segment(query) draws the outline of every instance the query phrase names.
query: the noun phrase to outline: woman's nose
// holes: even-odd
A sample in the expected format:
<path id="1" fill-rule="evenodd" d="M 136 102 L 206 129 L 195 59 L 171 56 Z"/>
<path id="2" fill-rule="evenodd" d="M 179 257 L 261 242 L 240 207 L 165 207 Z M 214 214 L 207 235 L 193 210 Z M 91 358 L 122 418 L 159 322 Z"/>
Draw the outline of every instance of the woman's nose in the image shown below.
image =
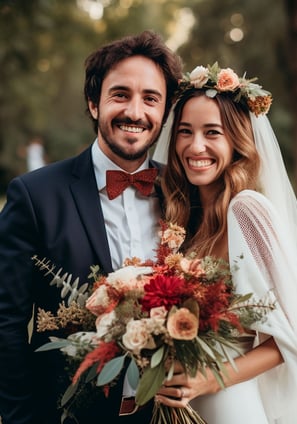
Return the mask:
<path id="1" fill-rule="evenodd" d="M 204 134 L 195 134 L 193 139 L 192 146 L 191 144 L 192 150 L 196 153 L 204 152 L 206 149 L 206 141 L 204 136 L 202 135 Z"/>

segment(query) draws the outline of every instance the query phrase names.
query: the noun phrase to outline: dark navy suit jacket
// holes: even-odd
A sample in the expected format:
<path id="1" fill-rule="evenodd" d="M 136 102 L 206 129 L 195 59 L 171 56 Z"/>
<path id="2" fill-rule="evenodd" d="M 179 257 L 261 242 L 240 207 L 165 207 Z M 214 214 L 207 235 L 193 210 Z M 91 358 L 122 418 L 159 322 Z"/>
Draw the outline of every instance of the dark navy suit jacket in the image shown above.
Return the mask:
<path id="1" fill-rule="evenodd" d="M 43 352 L 33 352 L 36 348 L 48 341 L 48 334 L 36 332 L 35 323 L 30 346 L 27 342 L 27 325 L 31 316 L 33 302 L 36 311 L 38 307 L 55 312 L 61 299 L 59 288 L 50 285 L 42 272 L 33 265 L 32 256 L 36 254 L 41 258 L 46 258 L 56 265 L 57 271 L 61 267 L 75 277 L 79 277 L 81 284 L 85 282 L 90 271 L 90 265 L 97 264 L 107 273 L 112 271 L 111 259 L 91 157 L 91 147 L 76 157 L 58 162 L 16 178 L 10 183 L 7 193 L 7 203 L 0 215 L 0 417 L 2 414 L 4 424 L 60 424 L 59 416 L 61 412 L 57 413 L 57 396 L 70 383 L 63 381 L 64 371 L 63 356 L 59 351 Z M 120 383 L 112 388 L 110 395 L 107 400 L 99 390 L 95 402 L 86 400 L 78 412 L 80 424 L 98 424 L 107 422 L 130 423 L 149 422 L 150 411 L 145 409 L 132 416 L 118 418 L 118 413 L 122 387 Z"/>

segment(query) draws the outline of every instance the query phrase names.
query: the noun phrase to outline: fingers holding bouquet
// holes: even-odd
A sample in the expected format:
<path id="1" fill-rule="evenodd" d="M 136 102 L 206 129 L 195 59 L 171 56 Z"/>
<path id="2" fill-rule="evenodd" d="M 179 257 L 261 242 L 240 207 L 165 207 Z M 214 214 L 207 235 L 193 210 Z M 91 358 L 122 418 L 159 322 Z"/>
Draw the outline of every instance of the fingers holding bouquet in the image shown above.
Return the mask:
<path id="1" fill-rule="evenodd" d="M 204 377 L 200 371 L 194 377 L 190 377 L 187 373 L 184 372 L 180 363 L 176 362 L 174 373 L 171 379 L 166 380 L 156 394 L 155 399 L 158 402 L 171 407 L 186 407 L 191 400 L 199 396 L 217 392 L 220 388 L 211 371 L 206 370 L 207 375 Z"/>

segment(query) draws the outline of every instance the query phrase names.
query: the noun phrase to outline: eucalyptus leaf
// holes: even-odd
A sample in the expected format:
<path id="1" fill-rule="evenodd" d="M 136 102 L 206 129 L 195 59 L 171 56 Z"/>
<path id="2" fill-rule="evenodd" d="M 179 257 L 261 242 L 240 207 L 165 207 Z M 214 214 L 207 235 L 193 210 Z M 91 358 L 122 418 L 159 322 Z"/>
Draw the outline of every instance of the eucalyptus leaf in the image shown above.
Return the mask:
<path id="1" fill-rule="evenodd" d="M 64 394 L 63 395 L 61 402 L 61 406 L 63 406 L 73 397 L 77 390 L 79 383 L 78 381 L 77 383 L 69 385 Z"/>
<path id="2" fill-rule="evenodd" d="M 166 375 L 165 368 L 163 362 L 156 367 L 152 368 L 149 367 L 145 369 L 141 377 L 136 394 L 136 405 L 143 405 L 149 401 L 150 399 L 154 397 L 158 390 L 162 385 Z"/>
<path id="3" fill-rule="evenodd" d="M 123 367 L 126 355 L 125 355 L 118 357 L 114 358 L 107 363 L 103 368 L 98 376 L 97 381 L 97 386 L 100 386 L 105 385 L 109 383 L 115 379 L 120 372 Z"/>
<path id="4" fill-rule="evenodd" d="M 85 381 L 88 383 L 89 382 L 96 377 L 98 373 L 97 370 L 98 366 L 98 362 L 94 363 L 96 364 L 93 364 L 91 368 L 90 368 Z"/>
<path id="5" fill-rule="evenodd" d="M 65 347 L 71 345 L 71 342 L 65 339 L 60 339 L 60 340 L 53 342 L 49 342 L 41 346 L 35 350 L 36 352 L 47 351 L 55 349 L 60 349 Z"/>
<path id="6" fill-rule="evenodd" d="M 127 375 L 128 381 L 130 385 L 133 390 L 136 390 L 137 386 L 139 382 L 139 370 L 134 359 L 135 358 L 132 358 L 127 370 Z"/>
<path id="7" fill-rule="evenodd" d="M 152 355 L 151 362 L 151 367 L 153 368 L 160 364 L 164 356 L 164 345 L 163 345 Z"/>

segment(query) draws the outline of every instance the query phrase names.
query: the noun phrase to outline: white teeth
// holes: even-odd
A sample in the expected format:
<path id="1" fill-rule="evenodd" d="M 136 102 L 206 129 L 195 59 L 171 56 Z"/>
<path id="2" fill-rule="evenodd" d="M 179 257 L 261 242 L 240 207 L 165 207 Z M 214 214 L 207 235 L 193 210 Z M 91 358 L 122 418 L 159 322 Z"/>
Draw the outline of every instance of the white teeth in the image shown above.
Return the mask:
<path id="1" fill-rule="evenodd" d="M 189 159 L 189 162 L 190 166 L 197 167 L 199 168 L 200 167 L 210 166 L 212 163 L 212 161 L 210 160 L 204 159 L 206 160 L 197 160 Z"/>
<path id="2" fill-rule="evenodd" d="M 139 127 L 135 127 L 123 125 L 121 125 L 120 128 L 121 129 L 124 131 L 126 131 L 136 133 L 140 133 L 144 131 L 144 129 Z"/>

